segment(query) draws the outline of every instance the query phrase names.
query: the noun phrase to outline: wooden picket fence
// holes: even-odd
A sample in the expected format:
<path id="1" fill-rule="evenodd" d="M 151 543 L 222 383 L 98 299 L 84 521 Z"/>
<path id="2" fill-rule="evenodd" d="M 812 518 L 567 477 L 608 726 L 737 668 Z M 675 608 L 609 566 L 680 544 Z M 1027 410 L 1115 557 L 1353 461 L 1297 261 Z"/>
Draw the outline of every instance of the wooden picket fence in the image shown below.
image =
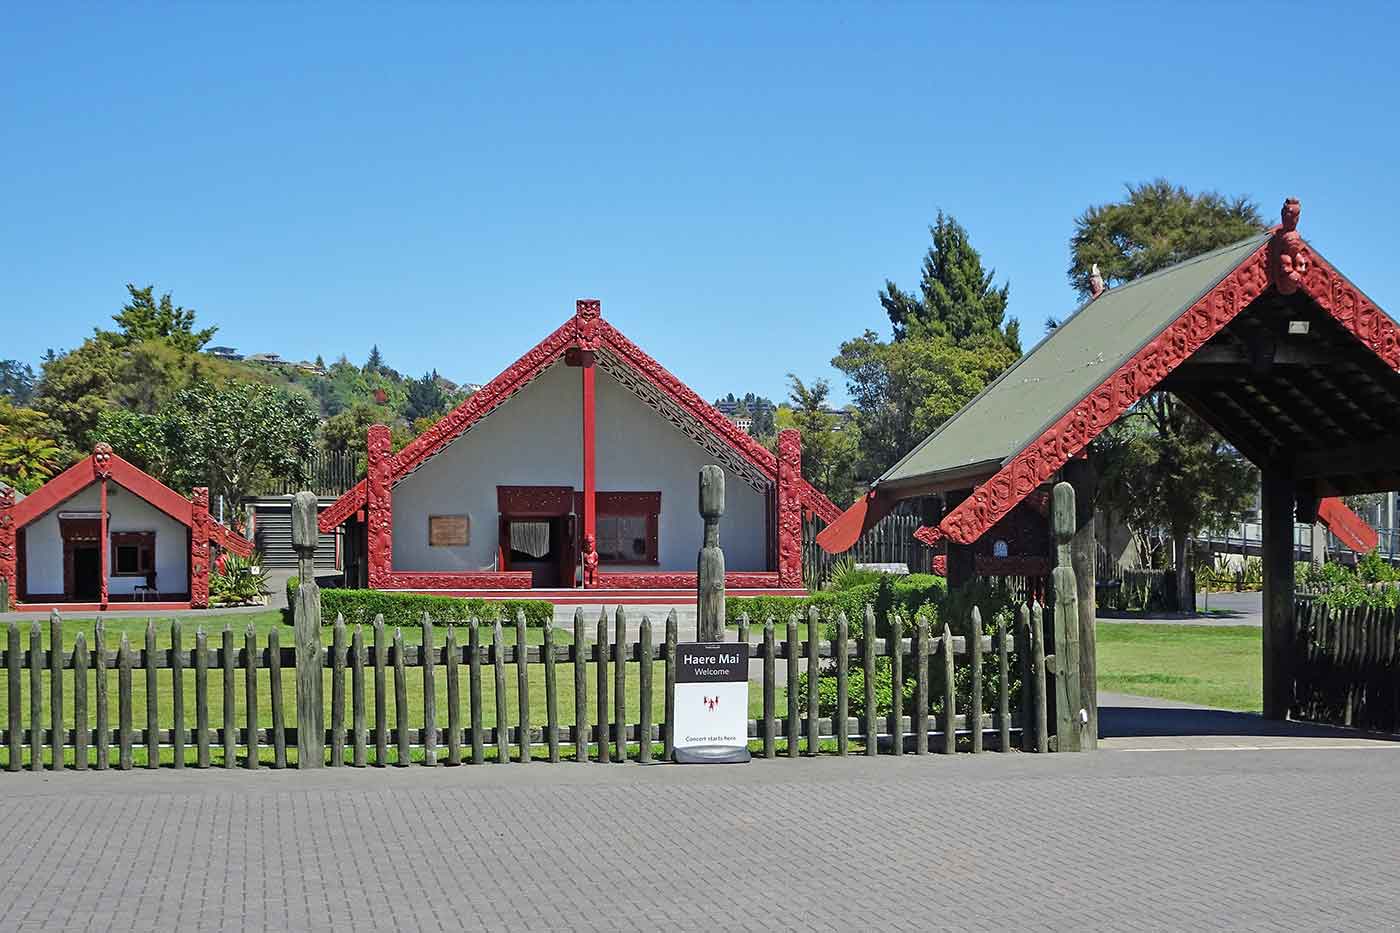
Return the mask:
<path id="1" fill-rule="evenodd" d="M 1300 719 L 1387 732 L 1400 732 L 1400 610 L 1366 607 L 1330 609 L 1314 598 L 1303 598 L 1295 602 L 1295 626 L 1292 717 Z"/>
<path id="2" fill-rule="evenodd" d="M 366 627 L 335 621 L 321 664 L 329 671 L 330 693 L 326 739 L 330 765 L 447 764 L 530 761 L 536 749 L 555 762 L 571 751 L 576 761 L 652 761 L 656 742 L 670 758 L 678 623 L 672 611 L 657 642 L 650 618 L 643 617 L 636 640 L 628 639 L 626 612 L 619 608 L 611 624 L 601 616 L 591 630 L 581 611 L 574 618 L 572 644 L 561 644 L 553 627 L 544 628 L 542 645 L 527 645 L 524 615 L 515 619 L 516 644 L 505 644 L 502 623 L 469 625 L 465 645 L 451 626 L 440 640 L 430 619 L 423 621 L 423 645 L 405 645 L 402 630 L 388 631 L 381 618 Z M 256 769 L 268 748 L 274 769 L 296 763 L 295 699 L 284 695 L 283 672 L 296 669 L 296 651 L 273 629 L 261 641 L 251 626 L 241 637 L 227 626 L 214 640 L 200 630 L 189 643 L 178 620 L 170 624 L 167 644 L 160 644 L 155 622 L 147 624 L 143 647 L 135 647 L 123 633 L 114 649 L 99 618 L 90 645 L 80 629 L 70 650 L 64 650 L 63 621 L 56 612 L 47 620 L 50 649 L 43 645 L 44 622 L 29 623 L 26 647 L 21 624 L 11 621 L 0 665 L 6 679 L 7 715 L 0 747 L 8 752 L 7 770 L 33 769 L 62 768 L 70 752 L 75 769 L 133 768 L 135 751 L 144 747 L 147 767 L 159 767 L 165 750 L 176 767 L 211 767 L 211 750 L 221 750 L 222 766 Z M 748 735 L 768 758 L 830 751 L 845 756 L 858 741 L 867 755 L 959 751 L 982 752 L 988 736 L 999 751 L 1011 750 L 1015 733 L 1026 750 L 1047 750 L 1046 673 L 1042 608 L 1022 607 L 1016 631 L 968 639 L 918 623 L 906 637 L 901 619 L 891 619 L 891 637 L 877 639 L 874 612 L 867 608 L 858 640 L 843 615 L 828 641 L 815 611 L 806 621 L 803 640 L 798 619 L 737 627 L 740 642 L 758 636 L 750 656 L 762 662 L 763 715 L 749 722 Z M 876 714 L 876 659 L 890 658 L 893 684 L 914 679 L 916 700 L 907 711 L 896 689 L 891 715 Z M 800 715 L 800 659 L 836 680 L 836 715 L 819 716 L 819 677 L 806 678 L 806 716 Z M 864 716 L 849 716 L 849 675 L 853 664 L 864 670 Z M 542 668 L 546 715 L 542 723 L 531 723 L 531 667 Z M 573 721 L 559 717 L 560 666 L 572 665 Z M 970 665 L 972 703 L 958 712 L 953 690 L 957 669 Z M 999 686 L 995 710 L 982 709 L 984 669 L 995 664 Z M 628 722 L 625 699 L 630 662 L 640 693 L 640 718 Z M 421 716 L 410 723 L 409 677 L 422 680 Z M 1025 724 L 1013 716 L 1012 667 L 1020 673 Z M 653 710 L 654 663 L 663 667 L 665 710 Z M 786 715 L 777 711 L 777 662 L 786 660 Z M 133 710 L 133 680 L 144 677 L 144 717 Z M 494 691 L 494 722 L 483 723 L 483 690 Z M 934 719 L 929 700 L 934 686 L 944 691 L 942 712 Z M 516 710 L 508 710 L 508 666 L 515 668 Z M 221 690 L 220 721 L 210 722 L 211 690 Z M 446 681 L 446 710 L 436 708 L 439 677 Z M 161 688 L 169 688 L 169 712 L 162 722 Z M 29 682 L 27 722 L 20 692 L 24 679 Z M 196 711 L 192 730 L 185 713 L 191 699 Z M 270 711 L 270 726 L 260 725 L 259 709 Z M 117 697 L 114 716 L 110 685 L 114 671 Z M 373 703 L 366 704 L 366 681 L 373 684 Z M 982 631 L 975 609 L 970 631 Z M 71 716 L 65 717 L 65 694 L 71 697 Z"/>

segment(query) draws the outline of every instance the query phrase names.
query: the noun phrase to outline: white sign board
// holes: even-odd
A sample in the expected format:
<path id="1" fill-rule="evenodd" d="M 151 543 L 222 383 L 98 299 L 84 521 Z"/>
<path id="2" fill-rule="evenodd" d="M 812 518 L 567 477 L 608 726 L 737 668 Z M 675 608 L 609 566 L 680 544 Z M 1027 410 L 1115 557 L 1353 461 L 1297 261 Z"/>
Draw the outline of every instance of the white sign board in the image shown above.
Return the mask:
<path id="1" fill-rule="evenodd" d="M 677 645 L 674 758 L 678 763 L 745 762 L 750 760 L 747 744 L 748 700 L 748 645 L 730 642 L 684 643 Z"/>

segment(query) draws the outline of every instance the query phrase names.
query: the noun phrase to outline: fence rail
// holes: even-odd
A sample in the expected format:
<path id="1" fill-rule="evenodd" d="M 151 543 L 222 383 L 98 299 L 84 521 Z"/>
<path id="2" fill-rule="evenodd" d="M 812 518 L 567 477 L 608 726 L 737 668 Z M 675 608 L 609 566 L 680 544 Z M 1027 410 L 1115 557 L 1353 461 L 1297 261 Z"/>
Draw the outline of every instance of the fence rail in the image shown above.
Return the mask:
<path id="1" fill-rule="evenodd" d="M 666 758 L 671 754 L 678 621 L 672 611 L 660 633 L 644 615 L 636 639 L 628 639 L 625 609 L 590 626 L 579 611 L 568 644 L 549 626 L 540 645 L 529 645 L 523 614 L 515 619 L 515 644 L 506 644 L 502 624 L 467 626 L 465 645 L 451 626 L 440 638 L 430 618 L 423 619 L 423 645 L 405 645 L 402 629 L 389 630 L 380 619 L 364 627 L 336 620 L 321 663 L 330 687 L 325 738 L 331 766 L 482 763 L 486 760 L 528 762 L 538 750 L 549 760 L 651 761 L 659 743 Z M 143 749 L 146 767 L 159 767 L 166 752 L 175 768 L 221 766 L 282 768 L 296 763 L 295 647 L 282 645 L 280 632 L 224 629 L 213 637 L 200 630 L 189 640 L 178 619 L 162 639 L 151 621 L 138 648 L 123 633 L 113 648 L 101 618 L 94 627 L 91 647 L 83 630 L 64 648 L 64 622 L 56 612 L 47 620 L 48 648 L 42 621 L 25 626 L 11 621 L 0 663 L 8 706 L 0 742 L 9 771 L 60 767 L 131 769 Z M 753 626 L 741 619 L 737 633 L 761 667 L 762 715 L 748 722 L 748 735 L 766 757 L 812 755 L 825 750 L 846 756 L 859 741 L 867 755 L 958 751 L 981 752 L 987 744 L 1010 751 L 1014 732 L 1027 750 L 1046 750 L 1045 676 L 1054 661 L 1043 657 L 1043 611 L 1038 605 L 1022 611 L 1017 629 L 969 639 L 919 624 L 904 634 L 902 621 L 892 617 L 890 637 L 876 637 L 874 612 L 868 609 L 857 631 L 841 616 L 827 639 L 819 617 Z M 889 659 L 893 684 L 913 680 L 916 702 L 907 709 L 898 689 L 889 715 L 876 712 L 877 659 Z M 961 669 L 970 666 L 971 708 L 957 710 L 953 685 Z M 852 716 L 850 692 L 852 665 L 863 672 L 864 712 Z M 982 684 L 986 665 L 997 671 L 996 707 L 984 711 Z M 824 716 L 818 690 L 829 679 L 836 687 L 836 707 Z M 786 662 L 785 716 L 778 711 L 778 661 Z M 573 692 L 573 720 L 560 717 L 560 693 Z M 664 710 L 658 716 L 652 697 L 660 662 Z M 543 722 L 532 722 L 532 694 L 545 699 Z M 144 682 L 144 714 L 135 708 L 137 677 Z M 799 662 L 824 675 L 800 683 Z M 640 702 L 628 703 L 628 683 L 636 677 Z M 410 680 L 423 686 L 410 714 Z M 1021 697 L 1011 694 L 1012 670 L 1020 673 Z M 489 723 L 482 698 L 489 690 L 495 702 Z M 438 709 L 438 683 L 446 684 L 446 708 Z M 507 668 L 514 668 L 515 703 L 512 707 Z M 942 709 L 931 713 L 935 691 L 942 692 Z M 1014 708 L 1031 711 L 1025 730 Z M 974 609 L 971 631 L 982 630 Z"/>
<path id="2" fill-rule="evenodd" d="M 1370 607 L 1330 608 L 1313 597 L 1296 600 L 1293 681 L 1293 708 L 1291 713 L 1295 718 L 1387 732 L 1400 732 L 1400 610 Z"/>

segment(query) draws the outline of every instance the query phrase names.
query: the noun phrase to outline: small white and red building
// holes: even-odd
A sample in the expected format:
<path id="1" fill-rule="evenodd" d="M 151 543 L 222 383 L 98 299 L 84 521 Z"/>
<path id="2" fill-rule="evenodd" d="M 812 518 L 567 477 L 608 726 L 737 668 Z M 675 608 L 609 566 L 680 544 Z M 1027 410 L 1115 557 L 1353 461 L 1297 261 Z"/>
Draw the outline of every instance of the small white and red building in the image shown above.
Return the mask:
<path id="1" fill-rule="evenodd" d="M 320 515 L 321 531 L 342 530 L 346 584 L 377 589 L 492 596 L 534 594 L 573 601 L 639 602 L 693 597 L 703 525 L 698 512 L 698 473 L 703 464 L 720 464 L 727 476 L 726 509 L 720 526 L 729 589 L 753 592 L 801 591 L 803 514 L 833 520 L 840 510 L 801 477 L 801 441 L 795 430 L 781 433 L 776 454 L 750 437 L 601 317 L 598 300 L 580 300 L 575 315 L 399 453 L 392 453 L 388 428 L 378 424 L 369 430 L 367 476 Z"/>
<path id="2" fill-rule="evenodd" d="M 0 488 L 0 573 L 19 609 L 45 611 L 51 608 L 74 610 L 205 608 L 209 603 L 209 579 L 215 550 L 223 550 L 246 557 L 252 553 L 252 543 L 210 517 L 208 489 L 196 488 L 189 500 L 120 457 L 106 443 L 98 443 L 91 454 L 19 501 L 9 489 Z"/>

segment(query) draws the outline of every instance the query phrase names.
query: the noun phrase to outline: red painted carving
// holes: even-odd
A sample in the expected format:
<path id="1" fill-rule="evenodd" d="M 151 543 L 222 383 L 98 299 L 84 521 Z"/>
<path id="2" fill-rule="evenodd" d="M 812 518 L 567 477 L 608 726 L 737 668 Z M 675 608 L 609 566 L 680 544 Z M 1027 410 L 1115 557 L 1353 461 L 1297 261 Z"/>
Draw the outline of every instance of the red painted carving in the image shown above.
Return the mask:
<path id="1" fill-rule="evenodd" d="M 802 530 L 801 471 L 801 438 L 798 431 L 789 428 L 778 434 L 777 477 L 777 543 L 779 586 L 795 588 L 802 586 Z"/>
<path id="2" fill-rule="evenodd" d="M 597 552 L 595 535 L 591 533 L 584 533 L 583 538 L 583 580 L 585 589 L 597 586 L 597 580 L 599 557 Z"/>
<path id="3" fill-rule="evenodd" d="M 920 526 L 913 534 L 914 538 L 930 548 L 934 548 L 945 542 L 946 538 L 941 529 L 935 526 Z"/>
<path id="4" fill-rule="evenodd" d="M 932 557 L 931 562 L 930 570 L 934 575 L 947 577 L 947 554 L 937 554 Z"/>
<path id="5" fill-rule="evenodd" d="M 390 571 L 375 588 L 384 589 L 444 590 L 479 589 L 531 589 L 532 575 L 529 571 L 419 572 Z"/>
<path id="6" fill-rule="evenodd" d="M 575 322 L 578 346 L 582 351 L 596 351 L 599 347 L 599 323 L 601 319 L 601 302 L 596 299 L 581 299 L 576 301 L 576 309 Z"/>
<path id="7" fill-rule="evenodd" d="M 99 442 L 94 446 L 92 456 L 92 465 L 95 476 L 99 478 L 110 477 L 112 469 L 113 449 L 107 442 Z"/>
<path id="8" fill-rule="evenodd" d="M 467 431 L 470 427 L 536 378 L 543 370 L 562 357 L 570 346 L 586 342 L 610 351 L 642 375 L 720 439 L 764 472 L 771 482 L 777 479 L 776 457 L 741 430 L 597 314 L 601 306 L 595 301 L 578 302 L 575 315 L 476 393 L 408 445 L 393 458 L 393 481 L 399 480 Z M 319 528 L 326 533 L 339 526 L 368 502 L 363 480 L 319 516 Z M 802 507 L 831 523 L 842 511 L 806 481 L 800 481 Z"/>
<path id="9" fill-rule="evenodd" d="M 694 589 L 697 584 L 697 573 L 669 572 L 603 572 L 598 574 L 597 589 Z M 742 589 L 777 588 L 782 586 L 778 574 L 769 572 L 726 572 L 725 577 L 726 588 Z"/>
<path id="10" fill-rule="evenodd" d="M 1219 283 L 1042 434 L 1023 448 L 997 473 L 942 519 L 939 526 L 953 542 L 972 544 L 1020 502 L 1047 481 L 1065 463 L 1206 342 L 1266 289 L 1268 243 L 1258 248 Z"/>
<path id="11" fill-rule="evenodd" d="M 1271 282 L 1280 294 L 1289 295 L 1298 291 L 1301 286 L 1309 265 L 1309 252 L 1306 244 L 1296 229 L 1300 213 L 1300 202 L 1295 198 L 1287 198 L 1281 210 L 1281 225 L 1276 228 L 1269 244 L 1269 273 Z"/>
<path id="12" fill-rule="evenodd" d="M 210 551 L 209 546 L 212 522 L 209 512 L 209 493 L 206 487 L 196 487 L 193 491 L 191 507 L 189 570 L 190 582 L 190 602 L 192 608 L 207 608 L 209 604 Z"/>
<path id="13" fill-rule="evenodd" d="M 211 540 L 223 550 L 245 558 L 250 557 L 253 550 L 253 543 L 243 536 L 221 524 L 211 520 L 210 529 Z"/>
<path id="14" fill-rule="evenodd" d="M 0 485 L 0 580 L 7 581 L 10 600 L 18 600 L 18 562 L 17 529 L 13 513 L 15 502 L 14 491 L 7 486 Z"/>
<path id="15" fill-rule="evenodd" d="M 1400 328 L 1391 318 L 1378 308 L 1355 286 L 1318 254 L 1310 251 L 1301 287 L 1312 300 L 1387 364 L 1392 370 L 1400 370 Z"/>
<path id="16" fill-rule="evenodd" d="M 518 518 L 531 517 L 556 517 L 570 514 L 574 506 L 574 489 L 567 486 L 497 486 L 498 510 L 502 515 Z"/>
<path id="17" fill-rule="evenodd" d="M 389 427 L 376 423 L 369 428 L 367 436 L 367 577 L 370 588 L 380 588 L 386 585 L 392 566 L 392 492 L 393 470 L 391 438 Z"/>
<path id="18" fill-rule="evenodd" d="M 1318 518 L 1344 545 L 1360 554 L 1365 554 L 1375 549 L 1379 543 L 1378 533 L 1368 523 L 1348 507 L 1341 498 L 1327 497 L 1319 501 Z"/>

